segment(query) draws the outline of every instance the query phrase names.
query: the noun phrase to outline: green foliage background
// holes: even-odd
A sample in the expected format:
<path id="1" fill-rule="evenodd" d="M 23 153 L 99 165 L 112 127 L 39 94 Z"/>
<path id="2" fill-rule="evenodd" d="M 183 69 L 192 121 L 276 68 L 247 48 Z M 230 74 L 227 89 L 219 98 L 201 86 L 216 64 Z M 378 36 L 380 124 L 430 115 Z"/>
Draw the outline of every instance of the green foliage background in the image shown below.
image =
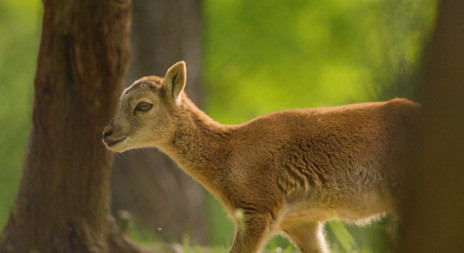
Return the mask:
<path id="1" fill-rule="evenodd" d="M 290 0 L 286 1 L 204 0 L 203 5 L 204 26 L 202 42 L 203 46 L 203 73 L 206 90 L 206 109 L 213 118 L 224 123 L 237 123 L 246 121 L 260 114 L 287 108 L 325 106 L 392 98 L 398 96 L 414 98 L 414 83 L 424 42 L 433 28 L 436 0 Z M 39 42 L 42 10 L 40 1 L 12 0 L 2 0 L 0 6 L 0 227 L 4 226 L 16 197 L 31 118 L 33 83 Z M 333 245 L 337 251 L 344 252 L 360 249 L 366 252 L 388 252 L 392 245 L 395 223 L 387 220 L 358 230 L 333 221 L 327 227 L 327 234 L 334 241 Z M 216 201 L 211 196 L 209 201 L 213 244 L 229 244 L 232 237 L 232 226 Z M 280 239 L 270 244 L 285 244 Z"/>
<path id="2" fill-rule="evenodd" d="M 33 92 L 33 83 L 40 36 L 40 27 L 41 7 L 39 1 L 11 0 L 1 0 L 0 5 L 0 225 L 2 229 L 7 219 L 11 208 L 16 198 L 22 167 L 22 163 L 31 121 L 32 98 Z"/>

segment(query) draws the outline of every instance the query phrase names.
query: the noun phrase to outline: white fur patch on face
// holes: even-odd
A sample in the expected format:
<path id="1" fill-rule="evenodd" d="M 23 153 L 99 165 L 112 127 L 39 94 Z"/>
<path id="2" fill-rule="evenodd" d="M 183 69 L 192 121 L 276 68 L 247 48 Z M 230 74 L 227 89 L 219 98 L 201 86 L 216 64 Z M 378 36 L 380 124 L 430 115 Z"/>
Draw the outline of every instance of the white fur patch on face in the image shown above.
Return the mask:
<path id="1" fill-rule="evenodd" d="M 106 147 L 110 150 L 114 152 L 121 153 L 130 149 L 127 144 L 128 144 L 130 137 L 126 135 L 121 141 L 113 145 L 109 145 L 105 143 Z"/>

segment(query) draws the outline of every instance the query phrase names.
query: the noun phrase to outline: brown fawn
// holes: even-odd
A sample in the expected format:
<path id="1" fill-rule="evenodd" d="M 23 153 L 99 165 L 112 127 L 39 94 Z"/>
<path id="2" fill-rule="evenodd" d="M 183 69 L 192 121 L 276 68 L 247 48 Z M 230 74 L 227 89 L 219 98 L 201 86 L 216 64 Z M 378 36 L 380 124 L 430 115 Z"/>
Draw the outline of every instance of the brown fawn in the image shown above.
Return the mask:
<path id="1" fill-rule="evenodd" d="M 303 252 L 328 252 L 323 233 L 323 223 L 328 220 L 339 219 L 345 221 L 367 221 L 388 212 L 396 213 L 402 188 L 401 164 L 408 159 L 405 148 L 415 116 L 421 106 L 406 99 L 395 99 L 384 102 L 363 103 L 337 107 L 287 110 L 263 115 L 243 124 L 235 125 L 226 125 L 216 122 L 195 106 L 183 91 L 186 81 L 186 68 L 184 62 L 179 62 L 169 68 L 164 78 L 150 76 L 139 79 L 122 93 L 119 108 L 113 120 L 104 130 L 103 141 L 110 150 L 120 152 L 135 148 L 156 147 L 168 155 L 187 173 L 203 185 L 219 199 L 236 225 L 236 235 L 230 252 L 235 253 L 259 252 L 264 243 L 275 233 L 284 233 Z"/>

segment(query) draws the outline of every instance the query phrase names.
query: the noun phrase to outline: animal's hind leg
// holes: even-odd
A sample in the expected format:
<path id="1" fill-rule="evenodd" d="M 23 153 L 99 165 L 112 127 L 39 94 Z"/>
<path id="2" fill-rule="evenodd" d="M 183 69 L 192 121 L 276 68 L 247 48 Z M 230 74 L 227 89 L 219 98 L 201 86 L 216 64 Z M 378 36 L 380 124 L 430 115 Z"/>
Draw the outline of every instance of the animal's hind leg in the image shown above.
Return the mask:
<path id="1" fill-rule="evenodd" d="M 237 226 L 237 230 L 233 245 L 230 253 L 256 253 L 260 250 L 264 243 L 270 235 L 269 226 L 269 219 L 266 215 L 256 214 L 244 214 L 239 220 Z"/>
<path id="2" fill-rule="evenodd" d="M 283 229 L 285 233 L 300 250 L 303 253 L 325 253 L 329 252 L 324 238 L 323 231 L 323 222 L 312 222 L 310 223 L 302 223 L 301 225 L 287 229 Z"/>

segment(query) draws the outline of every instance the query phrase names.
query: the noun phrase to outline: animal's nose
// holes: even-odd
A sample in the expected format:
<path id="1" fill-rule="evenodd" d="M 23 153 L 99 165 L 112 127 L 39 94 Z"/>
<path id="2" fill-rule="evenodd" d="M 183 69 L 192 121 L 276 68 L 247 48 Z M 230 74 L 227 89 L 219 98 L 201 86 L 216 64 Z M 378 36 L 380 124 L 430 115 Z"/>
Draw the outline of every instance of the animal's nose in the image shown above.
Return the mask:
<path id="1" fill-rule="evenodd" d="M 103 140 L 104 139 L 112 134 L 112 129 L 105 129 L 102 135 Z"/>

